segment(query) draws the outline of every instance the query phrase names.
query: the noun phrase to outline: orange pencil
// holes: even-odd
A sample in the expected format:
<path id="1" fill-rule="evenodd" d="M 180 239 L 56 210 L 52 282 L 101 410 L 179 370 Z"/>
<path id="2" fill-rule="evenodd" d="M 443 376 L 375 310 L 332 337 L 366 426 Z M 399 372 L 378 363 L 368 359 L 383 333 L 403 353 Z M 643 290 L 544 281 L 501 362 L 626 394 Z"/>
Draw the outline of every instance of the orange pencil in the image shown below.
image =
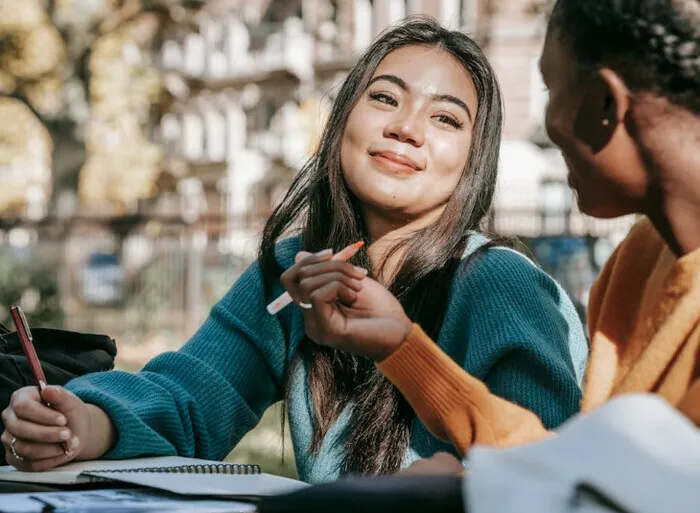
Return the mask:
<path id="1" fill-rule="evenodd" d="M 358 241 L 346 247 L 331 257 L 331 260 L 336 261 L 346 261 L 353 257 L 364 245 L 364 241 Z M 291 297 L 288 292 L 285 292 L 267 306 L 267 310 L 270 315 L 275 315 L 280 311 L 293 302 Z"/>

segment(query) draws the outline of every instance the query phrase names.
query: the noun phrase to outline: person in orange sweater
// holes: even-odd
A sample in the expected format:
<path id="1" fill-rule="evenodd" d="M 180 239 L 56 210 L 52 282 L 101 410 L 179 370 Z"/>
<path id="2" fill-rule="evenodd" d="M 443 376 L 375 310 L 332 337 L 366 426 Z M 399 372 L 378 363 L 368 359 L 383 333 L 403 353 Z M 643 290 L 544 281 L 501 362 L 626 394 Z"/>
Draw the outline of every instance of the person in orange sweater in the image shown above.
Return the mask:
<path id="1" fill-rule="evenodd" d="M 611 0 L 557 0 L 553 10 L 539 67 L 550 94 L 545 123 L 551 140 L 562 150 L 581 211 L 603 219 L 636 213 L 644 216 L 609 260 L 591 291 L 588 310 L 591 349 L 580 410 L 586 413 L 618 395 L 632 393 L 657 393 L 700 426 L 700 6 L 696 0 L 638 0 L 630 3 Z M 380 286 L 366 280 L 359 292 L 350 290 L 340 281 L 327 280 L 321 288 L 302 280 L 292 286 L 294 298 L 314 305 L 306 315 L 306 328 L 312 340 L 334 347 L 370 355 L 376 345 L 384 347 L 376 366 L 398 387 L 427 427 L 439 438 L 450 440 L 464 456 L 473 444 L 504 446 L 538 440 L 551 435 L 532 412 L 496 396 L 442 352 L 419 326 L 411 323 L 394 297 Z M 444 454 L 426 465 L 430 471 L 461 468 L 456 460 Z M 297 271 L 314 263 L 314 257 L 302 253 L 297 260 Z"/>

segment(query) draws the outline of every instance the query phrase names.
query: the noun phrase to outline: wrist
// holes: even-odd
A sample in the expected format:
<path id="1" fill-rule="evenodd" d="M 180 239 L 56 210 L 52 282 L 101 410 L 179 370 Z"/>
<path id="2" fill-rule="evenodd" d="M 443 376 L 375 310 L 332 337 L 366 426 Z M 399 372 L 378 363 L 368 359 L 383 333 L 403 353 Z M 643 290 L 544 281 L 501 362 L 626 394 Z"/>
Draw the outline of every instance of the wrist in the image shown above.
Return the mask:
<path id="1" fill-rule="evenodd" d="M 89 460 L 94 460 L 99 458 L 108 452 L 113 446 L 116 440 L 116 430 L 111 420 L 105 411 L 98 407 L 92 404 L 86 404 L 86 409 L 88 417 L 86 440 L 80 440 L 83 445 L 78 459 Z"/>
<path id="2" fill-rule="evenodd" d="M 407 316 L 400 319 L 396 319 L 394 329 L 388 330 L 385 342 L 377 353 L 372 358 L 376 363 L 380 363 L 386 359 L 399 349 L 408 338 L 413 329 L 413 323 Z"/>

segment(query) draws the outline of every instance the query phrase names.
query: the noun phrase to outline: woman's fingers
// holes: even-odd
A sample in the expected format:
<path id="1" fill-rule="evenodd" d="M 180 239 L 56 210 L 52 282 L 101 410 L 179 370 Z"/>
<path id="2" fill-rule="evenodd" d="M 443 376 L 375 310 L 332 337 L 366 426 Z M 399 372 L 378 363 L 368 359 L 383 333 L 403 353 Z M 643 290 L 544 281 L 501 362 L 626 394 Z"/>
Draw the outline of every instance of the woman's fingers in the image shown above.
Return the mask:
<path id="1" fill-rule="evenodd" d="M 64 451 L 62 445 L 55 443 L 41 443 L 33 442 L 9 435 L 7 431 L 2 435 L 2 442 L 8 449 L 12 441 L 16 438 L 14 445 L 15 453 L 25 460 L 39 460 L 64 455 Z M 71 450 L 75 448 L 68 446 Z M 13 455 L 11 449 L 9 452 Z"/>
<path id="2" fill-rule="evenodd" d="M 299 287 L 300 278 L 299 273 L 302 268 L 307 265 L 324 261 L 329 260 L 333 254 L 332 250 L 325 250 L 315 254 L 310 254 L 303 252 L 297 253 L 297 263 L 282 273 L 280 280 L 285 289 L 297 303 L 299 300 Z"/>
<path id="3" fill-rule="evenodd" d="M 66 424 L 66 417 L 58 411 L 48 407 L 43 403 L 37 387 L 25 387 L 14 392 L 11 398 L 9 407 L 3 413 L 3 420 L 10 411 L 14 413 L 18 418 L 39 424 L 49 426 L 62 426 Z"/>
<path id="4" fill-rule="evenodd" d="M 347 326 L 347 320 L 344 313 L 338 305 L 339 302 L 350 305 L 357 300 L 357 292 L 339 281 L 330 281 L 310 294 L 309 300 L 312 306 L 311 313 L 315 327 L 314 333 L 307 333 L 314 341 L 335 347 L 343 343 Z"/>
<path id="5" fill-rule="evenodd" d="M 335 309 L 334 304 L 339 301 L 346 304 L 352 304 L 357 298 L 357 292 L 340 281 L 333 280 L 318 288 L 310 294 L 309 299 L 312 305 L 316 317 L 328 317 L 328 315 L 324 315 L 328 307 Z"/>
<path id="6" fill-rule="evenodd" d="M 20 439 L 34 442 L 51 443 L 55 444 L 69 440 L 72 436 L 71 430 L 67 427 L 55 426 L 48 426 L 19 418 L 12 408 L 8 408 L 3 413 L 3 419 L 7 433 L 12 436 Z"/>
<path id="7" fill-rule="evenodd" d="M 342 284 L 347 288 L 356 292 L 360 291 L 362 287 L 362 281 L 352 278 L 340 272 L 331 272 L 303 279 L 300 283 L 299 288 L 299 296 L 300 300 L 306 303 L 310 303 L 310 298 L 313 293 L 327 284 L 333 282 L 337 282 Z"/>
<path id="8" fill-rule="evenodd" d="M 9 448 L 6 449 L 6 458 L 8 463 L 22 471 L 38 472 L 50 470 L 54 468 L 65 464 L 71 461 L 76 457 L 76 453 L 72 451 L 67 454 L 61 452 L 60 454 L 39 459 L 32 459 L 20 452 L 17 448 L 21 449 L 21 442 L 17 441 L 15 445 L 16 451 L 23 459 L 21 460 L 14 457 Z"/>
<path id="9" fill-rule="evenodd" d="M 367 270 L 353 265 L 347 262 L 341 261 L 329 261 L 320 262 L 312 262 L 301 266 L 298 272 L 299 281 L 323 274 L 334 273 L 340 273 L 357 280 L 363 280 L 368 274 Z"/>

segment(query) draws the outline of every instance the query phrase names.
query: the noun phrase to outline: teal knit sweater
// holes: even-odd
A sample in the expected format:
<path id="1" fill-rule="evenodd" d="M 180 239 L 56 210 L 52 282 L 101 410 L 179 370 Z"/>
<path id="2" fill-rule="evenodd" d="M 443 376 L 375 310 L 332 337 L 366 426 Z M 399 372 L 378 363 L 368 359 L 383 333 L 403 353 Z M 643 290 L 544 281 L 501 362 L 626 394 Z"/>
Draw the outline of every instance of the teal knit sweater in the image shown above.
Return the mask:
<path id="1" fill-rule="evenodd" d="M 209 317 L 195 335 L 178 351 L 158 355 L 138 373 L 111 371 L 82 376 L 70 382 L 66 387 L 87 402 L 100 406 L 111 418 L 118 433 L 118 441 L 104 458 L 119 459 L 151 455 L 177 455 L 222 460 L 246 433 L 257 424 L 266 408 L 283 397 L 282 378 L 285 357 L 290 358 L 304 335 L 303 319 L 293 305 L 274 318 L 266 313 L 261 272 L 255 263 L 239 278 L 228 293 L 212 309 Z M 438 340 L 439 347 L 474 376 L 484 381 L 493 393 L 534 411 L 548 428 L 554 428 L 578 411 L 582 376 L 589 348 L 578 315 L 564 291 L 548 276 L 520 254 L 505 248 L 490 248 L 459 269 L 452 284 L 448 309 Z M 346 408 L 328 432 L 318 453 L 310 454 L 314 420 L 304 365 L 298 366 L 291 377 L 288 412 L 299 478 L 314 483 L 339 478 L 343 454 L 343 444 L 350 408 Z M 439 451 L 455 452 L 449 445 L 436 439 L 416 420 L 403 466 Z M 300 240 L 289 239 L 277 245 L 277 259 L 284 268 L 292 265 Z M 472 236 L 466 255 L 486 241 L 481 235 Z M 289 341 L 290 354 L 285 355 L 285 340 Z"/>

